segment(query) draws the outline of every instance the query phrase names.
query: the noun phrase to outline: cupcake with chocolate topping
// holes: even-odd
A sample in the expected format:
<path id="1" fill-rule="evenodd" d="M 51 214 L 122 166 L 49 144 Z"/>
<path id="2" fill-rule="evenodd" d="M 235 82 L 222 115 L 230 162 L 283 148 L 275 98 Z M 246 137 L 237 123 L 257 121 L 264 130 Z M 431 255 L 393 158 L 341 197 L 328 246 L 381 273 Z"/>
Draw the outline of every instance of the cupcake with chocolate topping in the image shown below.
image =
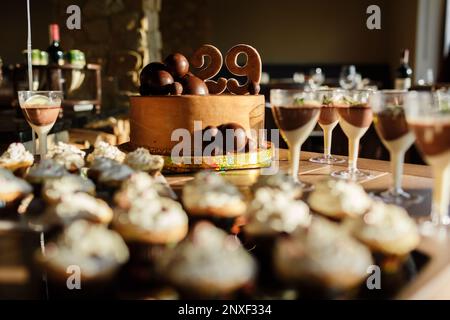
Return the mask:
<path id="1" fill-rule="evenodd" d="M 94 197 L 86 193 L 70 193 L 62 195 L 59 202 L 47 208 L 42 219 L 43 224 L 61 226 L 68 225 L 74 221 L 82 219 L 95 223 L 106 225 L 110 223 L 113 217 L 113 211 L 105 201 Z"/>
<path id="2" fill-rule="evenodd" d="M 77 175 L 66 175 L 59 178 L 46 181 L 43 186 L 42 196 L 45 201 L 50 204 L 55 204 L 61 201 L 63 196 L 81 192 L 86 193 L 91 195 L 95 195 L 95 184 L 90 180 Z"/>
<path id="3" fill-rule="evenodd" d="M 361 216 L 369 210 L 373 201 L 360 185 L 354 182 L 341 180 L 330 179 L 326 179 L 315 184 L 315 188 L 309 196 L 308 199 L 308 203 L 313 211 L 332 219 L 340 220 L 346 217 L 354 217 Z"/>
<path id="4" fill-rule="evenodd" d="M 242 246 L 237 238 L 227 234 L 223 231 L 206 222 L 200 222 L 194 226 L 188 237 L 173 249 L 165 251 L 162 257 L 158 261 L 158 268 L 160 275 L 179 290 L 183 298 L 234 298 L 243 288 L 247 289 L 253 285 L 257 267 L 255 262 L 251 256 Z"/>
<path id="5" fill-rule="evenodd" d="M 9 170 L 13 172 L 18 176 L 23 177 L 28 169 L 33 165 L 34 161 L 34 157 L 31 153 L 27 151 L 22 143 L 11 143 L 8 148 L 0 157 L 0 168 L 4 168 Z"/>
<path id="6" fill-rule="evenodd" d="M 134 202 L 142 198 L 151 199 L 158 197 L 164 197 L 173 198 L 172 194 L 173 192 L 170 187 L 159 182 L 145 172 L 134 172 L 128 179 L 124 181 L 120 189 L 114 194 L 114 202 L 118 208 L 128 210 Z"/>
<path id="7" fill-rule="evenodd" d="M 115 146 L 109 144 L 109 143 L 102 141 L 98 141 L 95 145 L 93 152 L 88 155 L 86 160 L 90 163 L 91 163 L 97 158 L 106 158 L 117 161 L 117 162 L 121 163 L 123 162 L 125 158 L 125 154 L 121 151 Z"/>
<path id="8" fill-rule="evenodd" d="M 297 229 L 306 227 L 310 224 L 311 218 L 308 207 L 302 200 L 295 200 L 281 191 L 276 191 L 270 188 L 264 187 L 257 190 L 254 198 L 249 205 L 246 216 L 247 222 L 243 229 L 243 234 L 245 241 L 245 245 L 259 261 L 261 282 L 265 285 L 269 284 L 274 285 L 272 262 L 273 245 L 277 238 L 285 236 L 294 233 Z"/>
<path id="9" fill-rule="evenodd" d="M 117 272 L 124 263 L 128 260 L 129 256 L 128 248 L 120 236 L 116 232 L 109 230 L 102 225 L 92 224 L 86 221 L 80 220 L 67 227 L 59 237 L 46 245 L 46 249 L 45 256 L 42 255 L 41 251 L 37 252 L 37 261 L 46 271 L 49 280 L 50 298 L 60 298 L 77 295 L 98 297 L 100 295 L 111 294 L 111 286 L 114 282 L 113 280 Z M 72 272 L 79 271 L 81 278 L 80 282 L 82 290 L 70 290 L 67 285 L 70 274 L 68 271 Z M 80 269 L 74 270 L 73 265 Z"/>
<path id="10" fill-rule="evenodd" d="M 408 214 L 405 209 L 395 205 L 390 204 L 386 204 L 380 201 L 375 201 L 370 210 L 362 216 L 352 219 L 348 219 L 344 221 L 344 226 L 349 229 L 352 235 L 365 244 L 373 251 L 388 256 L 405 256 L 417 247 L 420 241 L 420 237 L 417 225 L 413 219 Z"/>
<path id="11" fill-rule="evenodd" d="M 17 210 L 22 200 L 32 192 L 32 186 L 24 180 L 15 176 L 11 171 L 1 168 L 0 169 L 0 217 L 5 217 L 14 219 L 19 217 Z"/>
<path id="12" fill-rule="evenodd" d="M 271 175 L 259 175 L 256 181 L 251 188 L 254 195 L 259 188 L 269 188 L 278 191 L 280 191 L 289 198 L 295 199 L 299 199 L 303 194 L 301 186 L 295 182 L 292 176 L 280 171 L 275 174 Z"/>
<path id="13" fill-rule="evenodd" d="M 285 282 L 287 286 L 300 288 L 300 293 L 308 291 L 308 295 L 316 294 L 320 297 L 335 298 L 351 294 L 352 289 L 356 288 L 367 278 L 367 269 L 373 262 L 370 250 L 365 246 L 350 236 L 342 227 L 335 223 L 319 217 L 314 217 L 309 227 L 300 229 L 292 236 L 278 239 L 275 245 L 273 262 L 275 271 L 280 280 Z"/>
<path id="14" fill-rule="evenodd" d="M 31 167 L 25 179 L 33 185 L 35 195 L 40 196 L 43 184 L 47 181 L 56 179 L 68 174 L 67 170 L 62 165 L 51 159 L 46 159 Z"/>
<path id="15" fill-rule="evenodd" d="M 64 166 L 69 172 L 74 173 L 79 172 L 85 164 L 84 158 L 85 156 L 85 152 L 72 145 L 67 144 L 62 142 L 59 142 L 50 149 L 48 153 L 48 157 L 54 160 L 58 163 Z"/>
<path id="16" fill-rule="evenodd" d="M 179 203 L 168 198 L 159 197 L 155 197 L 151 199 L 143 197 L 139 199 L 136 199 L 128 210 L 116 209 L 115 215 L 113 223 L 113 227 L 125 240 L 130 250 L 130 262 L 128 265 L 130 280 L 137 280 L 138 283 L 146 283 L 156 280 L 154 273 L 154 263 L 160 256 L 162 251 L 167 247 L 173 246 L 182 240 L 186 235 L 188 231 L 188 218 L 186 214 Z"/>
<path id="17" fill-rule="evenodd" d="M 186 183 L 183 189 L 182 196 L 182 202 L 188 213 L 192 222 L 195 222 L 199 220 L 206 219 L 211 221 L 218 226 L 228 231 L 232 228 L 236 218 L 245 214 L 246 206 L 243 196 L 236 186 L 226 181 L 223 177 L 216 173 L 207 171 L 203 171 L 196 174 L 193 180 Z"/>
<path id="18" fill-rule="evenodd" d="M 124 163 L 131 167 L 133 169 L 137 171 L 143 171 L 148 173 L 153 176 L 154 176 L 162 171 L 164 164 L 164 160 L 162 156 L 156 155 L 152 155 L 147 149 L 143 148 L 139 148 L 134 151 L 129 153 L 126 155 Z"/>

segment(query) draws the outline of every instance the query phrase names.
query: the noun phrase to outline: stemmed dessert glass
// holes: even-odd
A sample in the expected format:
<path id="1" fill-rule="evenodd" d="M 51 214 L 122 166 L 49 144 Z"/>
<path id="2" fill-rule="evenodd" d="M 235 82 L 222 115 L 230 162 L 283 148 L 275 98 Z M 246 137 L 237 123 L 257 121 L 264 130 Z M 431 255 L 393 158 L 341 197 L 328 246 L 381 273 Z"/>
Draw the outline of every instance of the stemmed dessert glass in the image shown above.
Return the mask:
<path id="1" fill-rule="evenodd" d="M 434 182 L 430 220 L 424 222 L 423 227 L 432 226 L 431 230 L 444 230 L 447 236 L 447 228 L 450 223 L 450 218 L 448 213 L 450 198 L 450 93 L 446 92 L 413 92 L 408 93 L 405 102 L 405 110 L 407 121 L 416 136 L 416 144 L 425 160 L 432 168 Z"/>
<path id="2" fill-rule="evenodd" d="M 372 111 L 368 103 L 370 95 L 374 92 L 371 90 L 352 90 L 346 92 L 339 100 L 334 102 L 339 114 L 339 123 L 344 133 L 348 139 L 348 168 L 345 170 L 341 170 L 332 172 L 331 176 L 338 178 L 357 181 L 364 180 L 371 176 L 369 172 L 359 170 L 357 167 L 358 156 L 360 140 L 369 128 L 372 122 Z"/>
<path id="3" fill-rule="evenodd" d="M 18 91 L 19 103 L 22 110 L 27 121 L 34 131 L 37 133 L 39 141 L 39 149 L 40 159 L 42 160 L 46 158 L 47 150 L 47 135 L 54 125 L 60 112 L 63 95 L 62 91 Z"/>
<path id="4" fill-rule="evenodd" d="M 407 206 L 411 204 L 420 202 L 422 197 L 405 192 L 402 188 L 402 180 L 404 157 L 406 152 L 414 142 L 415 138 L 414 134 L 407 124 L 404 109 L 404 102 L 407 92 L 404 90 L 382 90 L 373 93 L 370 97 L 370 105 L 373 111 L 374 121 L 375 128 L 383 144 L 388 150 L 390 154 L 391 170 L 393 178 L 393 185 L 387 190 L 382 192 L 378 195 L 383 201 L 403 206 Z"/>
<path id="5" fill-rule="evenodd" d="M 333 130 L 339 122 L 339 117 L 338 112 L 334 104 L 335 99 L 338 99 L 342 97 L 345 91 L 337 89 L 322 89 L 317 91 L 319 98 L 322 104 L 318 121 L 319 126 L 322 128 L 324 137 L 324 154 L 318 157 L 314 157 L 309 159 L 311 162 L 323 164 L 333 164 L 342 163 L 346 161 L 343 159 L 337 158 L 331 155 L 332 135 Z"/>
<path id="6" fill-rule="evenodd" d="M 313 189 L 311 184 L 299 181 L 298 175 L 301 147 L 312 131 L 317 123 L 322 105 L 316 91 L 291 90 L 281 89 L 272 89 L 270 92 L 270 97 L 273 115 L 276 123 L 280 131 L 283 138 L 286 142 L 289 148 L 290 172 L 293 177 L 302 187 L 305 191 Z"/>

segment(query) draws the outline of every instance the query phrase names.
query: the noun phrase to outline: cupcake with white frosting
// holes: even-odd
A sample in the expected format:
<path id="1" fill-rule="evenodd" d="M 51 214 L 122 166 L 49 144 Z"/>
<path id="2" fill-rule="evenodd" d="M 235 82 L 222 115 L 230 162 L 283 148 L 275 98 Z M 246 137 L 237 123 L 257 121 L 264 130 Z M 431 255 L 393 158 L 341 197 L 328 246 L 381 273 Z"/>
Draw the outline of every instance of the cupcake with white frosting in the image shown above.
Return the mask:
<path id="1" fill-rule="evenodd" d="M 236 186 L 228 182 L 218 173 L 207 171 L 203 171 L 195 175 L 194 179 L 186 183 L 183 189 L 182 196 L 182 200 L 183 204 L 193 221 L 197 221 L 203 219 L 209 220 L 226 230 L 230 230 L 236 218 L 243 215 L 246 210 L 246 206 L 243 196 Z"/>
<path id="2" fill-rule="evenodd" d="M 68 225 L 77 220 L 86 220 L 95 223 L 108 225 L 113 217 L 113 211 L 105 201 L 94 197 L 86 193 L 73 193 L 71 194 L 65 194 L 60 198 L 59 202 L 47 208 L 46 212 L 42 218 L 44 223 L 52 225 Z"/>
<path id="3" fill-rule="evenodd" d="M 94 181 L 97 182 L 98 179 L 101 173 L 106 170 L 115 165 L 119 165 L 120 163 L 114 160 L 107 158 L 102 157 L 98 157 L 93 160 L 90 164 L 87 172 L 87 176 Z"/>
<path id="4" fill-rule="evenodd" d="M 143 198 L 148 199 L 152 199 L 159 196 L 173 198 L 173 192 L 168 185 L 164 185 L 151 176 L 144 172 L 135 172 L 126 180 L 122 184 L 121 188 L 114 194 L 114 202 L 118 208 L 128 210 L 132 205 L 136 201 Z"/>
<path id="5" fill-rule="evenodd" d="M 96 224 L 92 224 L 86 221 L 80 220 L 67 227 L 60 236 L 46 245 L 46 249 L 45 256 L 42 255 L 41 251 L 37 252 L 37 260 L 42 267 L 46 270 L 50 284 L 56 286 L 50 288 L 50 294 L 55 293 L 55 297 L 61 298 L 56 294 L 69 295 L 74 295 L 79 294 L 83 295 L 107 293 L 107 287 L 113 283 L 113 278 L 122 265 L 127 262 L 129 255 L 127 247 L 120 235 L 113 231 L 109 230 L 104 226 Z M 67 285 L 69 276 L 75 271 L 79 272 L 81 278 L 80 282 L 82 290 L 69 290 Z"/>
<path id="6" fill-rule="evenodd" d="M 364 281 L 367 276 L 368 267 L 374 263 L 369 249 L 348 234 L 342 227 L 335 223 L 319 217 L 313 217 L 309 228 L 299 229 L 293 236 L 278 239 L 275 245 L 273 262 L 276 275 L 289 286 L 301 288 L 313 288 L 324 294 L 340 294 L 357 287 Z"/>
<path id="7" fill-rule="evenodd" d="M 228 235 L 223 231 L 206 222 L 200 222 L 194 226 L 188 237 L 175 248 L 164 252 L 162 258 L 158 260 L 158 268 L 160 275 L 179 290 L 184 298 L 218 298 L 233 297 L 241 289 L 252 284 L 255 278 L 257 266 L 250 254 L 244 249 L 236 237 Z"/>
<path id="8" fill-rule="evenodd" d="M 90 180 L 86 178 L 77 175 L 69 174 L 56 179 L 49 180 L 44 183 L 43 188 L 42 194 L 44 199 L 47 203 L 51 204 L 55 204 L 61 201 L 62 197 L 66 195 L 70 195 L 74 193 L 86 193 L 91 195 L 95 195 L 95 184 Z"/>
<path id="9" fill-rule="evenodd" d="M 115 146 L 103 141 L 99 141 L 95 144 L 93 152 L 88 155 L 86 160 L 90 163 L 92 163 L 93 162 L 95 158 L 106 158 L 114 160 L 120 163 L 124 161 L 125 157 L 125 153 L 121 151 Z"/>
<path id="10" fill-rule="evenodd" d="M 293 199 L 299 199 L 302 195 L 302 189 L 300 185 L 294 181 L 293 176 L 280 171 L 275 174 L 271 175 L 259 175 L 256 182 L 251 187 L 253 194 L 260 188 L 268 188 L 282 192 L 286 196 Z"/>
<path id="11" fill-rule="evenodd" d="M 362 216 L 352 219 L 348 219 L 344 221 L 344 226 L 349 229 L 352 235 L 368 246 L 375 252 L 390 256 L 404 256 L 408 254 L 417 247 L 420 241 L 420 234 L 416 223 L 402 207 L 390 204 L 386 204 L 380 201 L 375 201 L 370 210 Z"/>
<path id="12" fill-rule="evenodd" d="M 249 204 L 246 216 L 247 222 L 243 228 L 243 236 L 245 240 L 245 245 L 259 261 L 260 269 L 259 277 L 261 285 L 273 287 L 277 285 L 273 278 L 272 257 L 274 243 L 276 239 L 293 233 L 299 228 L 304 228 L 309 226 L 311 219 L 309 208 L 302 200 L 294 200 L 290 195 L 278 190 L 264 187 L 257 189 L 254 199 Z"/>
<path id="13" fill-rule="evenodd" d="M 31 167 L 25 179 L 32 184 L 36 195 L 40 195 L 41 193 L 42 185 L 47 181 L 57 179 L 63 176 L 68 174 L 68 172 L 64 166 L 51 159 L 45 159 Z"/>
<path id="14" fill-rule="evenodd" d="M 28 151 L 27 151 L 22 143 L 11 143 L 8 148 L 0 157 L 0 168 L 4 168 L 9 170 L 15 173 L 19 176 L 24 176 L 29 167 L 33 166 L 34 160 L 34 156 Z"/>
<path id="15" fill-rule="evenodd" d="M 24 180 L 15 176 L 11 171 L 1 168 L 0 169 L 0 216 L 4 217 L 19 218 L 17 210 L 22 200 L 26 197 L 32 192 L 32 188 L 30 184 Z"/>
<path id="16" fill-rule="evenodd" d="M 48 157 L 54 160 L 62 165 L 70 172 L 74 173 L 79 172 L 81 168 L 85 166 L 84 156 L 85 158 L 85 152 L 76 147 L 72 145 L 61 142 L 59 142 L 50 149 L 48 153 Z"/>
<path id="17" fill-rule="evenodd" d="M 361 216 L 369 210 L 373 202 L 373 201 L 361 186 L 355 182 L 331 179 L 326 179 L 315 184 L 315 188 L 309 196 L 308 199 L 308 203 L 312 210 L 329 218 L 340 220 L 346 217 L 354 217 Z"/>
<path id="18" fill-rule="evenodd" d="M 111 189 L 115 191 L 117 189 L 121 186 L 123 182 L 127 180 L 134 172 L 129 166 L 122 164 L 114 164 L 106 169 L 100 172 L 98 179 L 98 183 Z"/>
<path id="19" fill-rule="evenodd" d="M 137 171 L 143 171 L 148 173 L 153 176 L 154 176 L 162 171 L 164 164 L 164 160 L 162 156 L 157 155 L 153 155 L 145 148 L 137 148 L 135 151 L 131 152 L 126 155 L 124 163 L 131 167 L 133 169 Z"/>

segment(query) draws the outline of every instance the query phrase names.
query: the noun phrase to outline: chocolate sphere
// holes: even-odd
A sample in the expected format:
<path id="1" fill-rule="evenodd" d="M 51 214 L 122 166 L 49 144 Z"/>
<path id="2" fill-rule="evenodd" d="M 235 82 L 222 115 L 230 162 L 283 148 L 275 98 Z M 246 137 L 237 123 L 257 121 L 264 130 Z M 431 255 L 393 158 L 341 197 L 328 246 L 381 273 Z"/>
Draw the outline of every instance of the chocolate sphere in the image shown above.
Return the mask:
<path id="1" fill-rule="evenodd" d="M 218 128 L 214 126 L 206 126 L 202 131 L 202 143 L 204 153 L 206 148 L 209 146 L 208 152 L 211 151 L 211 154 L 203 154 L 206 156 L 214 156 L 222 153 L 222 146 L 220 142 L 221 141 L 216 141 L 216 137 L 219 132 Z"/>
<path id="2" fill-rule="evenodd" d="M 222 134 L 223 135 L 224 147 L 223 149 L 227 152 L 239 152 L 244 151 L 247 144 L 247 135 L 244 128 L 240 125 L 236 123 L 227 123 L 218 127 Z M 227 137 L 227 129 L 229 132 Z"/>
<path id="3" fill-rule="evenodd" d="M 140 78 L 140 89 L 141 95 L 165 95 L 169 94 L 171 90 L 171 86 L 174 82 L 172 75 L 168 72 L 166 66 L 161 63 L 150 63 L 141 71 Z"/>
<path id="4" fill-rule="evenodd" d="M 183 91 L 183 87 L 181 83 L 177 82 L 175 82 L 170 85 L 170 94 L 173 95 L 181 95 Z"/>
<path id="5" fill-rule="evenodd" d="M 181 80 L 181 82 L 183 86 L 183 94 L 200 95 L 208 95 L 209 93 L 208 88 L 205 83 L 204 81 L 197 77 L 192 75 L 185 75 Z"/>
<path id="6" fill-rule="evenodd" d="M 181 78 L 187 74 L 189 70 L 189 63 L 186 57 L 183 55 L 179 53 L 175 53 L 168 55 L 164 61 L 164 62 L 172 76 L 176 78 Z"/>

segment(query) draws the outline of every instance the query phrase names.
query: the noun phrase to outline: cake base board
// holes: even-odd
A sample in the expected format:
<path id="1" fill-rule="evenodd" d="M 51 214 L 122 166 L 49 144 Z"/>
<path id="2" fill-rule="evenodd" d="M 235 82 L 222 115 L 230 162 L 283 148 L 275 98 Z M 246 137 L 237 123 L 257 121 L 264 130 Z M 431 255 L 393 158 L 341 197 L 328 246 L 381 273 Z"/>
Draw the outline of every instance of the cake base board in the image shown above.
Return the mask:
<path id="1" fill-rule="evenodd" d="M 221 171 L 245 169 L 263 168 L 270 167 L 273 155 L 271 146 L 270 145 L 266 148 L 261 148 L 255 151 L 242 153 L 234 153 L 225 155 L 211 156 L 206 157 L 200 156 L 192 156 L 172 158 L 171 156 L 163 155 L 164 163 L 163 173 L 182 173 L 193 172 L 203 170 L 210 170 Z M 131 152 L 137 148 L 128 142 L 118 146 L 124 152 Z"/>

